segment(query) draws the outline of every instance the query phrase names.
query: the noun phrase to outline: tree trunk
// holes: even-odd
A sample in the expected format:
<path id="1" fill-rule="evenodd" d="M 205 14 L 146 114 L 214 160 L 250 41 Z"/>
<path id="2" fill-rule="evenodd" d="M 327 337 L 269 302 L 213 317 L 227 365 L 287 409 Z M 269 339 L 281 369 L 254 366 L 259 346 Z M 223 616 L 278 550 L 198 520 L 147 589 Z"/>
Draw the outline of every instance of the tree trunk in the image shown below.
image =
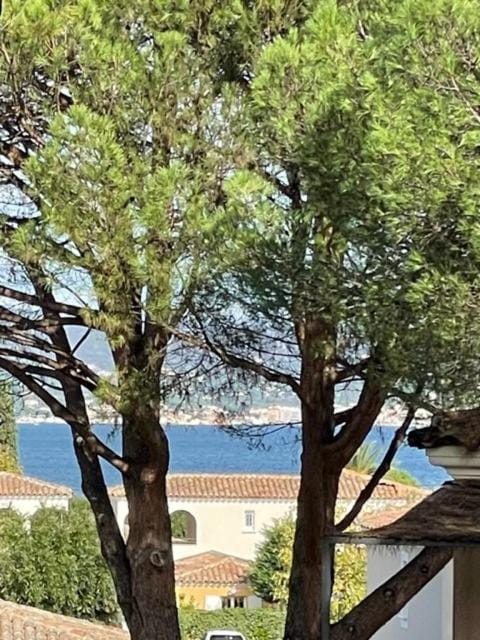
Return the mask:
<path id="1" fill-rule="evenodd" d="M 100 542 L 102 554 L 112 575 L 118 603 L 127 625 L 130 625 L 132 614 L 132 606 L 130 572 L 129 564 L 126 555 L 126 548 L 110 500 L 98 457 L 92 454 L 85 448 L 82 440 L 79 436 L 74 427 L 72 427 L 72 433 L 75 453 L 81 473 L 83 492 L 87 499 L 94 515 Z"/>
<path id="2" fill-rule="evenodd" d="M 180 635 L 176 603 L 170 520 L 167 501 L 166 480 L 169 458 L 168 443 L 155 412 L 150 413 L 143 408 L 134 419 L 124 419 L 124 456 L 133 462 L 131 470 L 124 478 L 124 482 L 129 510 L 129 534 L 127 542 L 127 555 L 131 571 L 132 613 L 129 628 L 132 640 L 180 640 Z"/>
<path id="3" fill-rule="evenodd" d="M 301 476 L 291 574 L 289 588 L 289 597 L 284 638 L 288 640 L 318 640 L 321 634 L 322 572 L 322 538 L 333 529 L 334 513 L 339 480 L 338 473 L 333 470 L 318 447 L 314 449 L 304 445 L 302 460 Z M 318 425 L 310 425 L 318 432 Z"/>
<path id="4" fill-rule="evenodd" d="M 302 358 L 302 368 L 300 380 L 300 395 L 302 403 L 302 451 L 301 474 L 289 591 L 284 640 L 318 640 L 321 633 L 322 603 L 322 541 L 324 536 L 333 530 L 335 518 L 335 506 L 338 489 L 340 469 L 334 456 L 327 456 L 328 446 L 334 438 L 335 423 L 334 416 L 335 384 L 335 334 L 317 318 L 313 317 L 296 327 Z"/>

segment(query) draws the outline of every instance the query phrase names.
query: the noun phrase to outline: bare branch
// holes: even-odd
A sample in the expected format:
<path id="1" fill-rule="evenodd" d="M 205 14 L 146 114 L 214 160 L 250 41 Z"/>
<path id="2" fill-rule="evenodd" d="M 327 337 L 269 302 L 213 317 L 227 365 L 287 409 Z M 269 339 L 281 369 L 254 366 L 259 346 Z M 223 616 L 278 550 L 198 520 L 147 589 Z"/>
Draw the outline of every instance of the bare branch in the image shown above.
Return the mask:
<path id="1" fill-rule="evenodd" d="M 202 329 L 204 340 L 200 340 L 193 336 L 183 333 L 172 327 L 168 327 L 170 333 L 186 343 L 197 348 L 211 352 L 226 364 L 234 368 L 250 371 L 262 377 L 268 381 L 286 385 L 290 387 L 295 392 L 298 397 L 301 397 L 301 391 L 299 382 L 294 376 L 269 368 L 262 364 L 237 355 L 227 350 L 223 347 L 215 344 L 211 341 L 206 332 Z"/>
<path id="2" fill-rule="evenodd" d="M 57 313 L 62 313 L 68 315 L 72 315 L 81 318 L 83 312 L 87 310 L 86 308 L 78 307 L 77 306 L 59 302 L 52 299 L 48 301 L 40 299 L 38 296 L 30 294 L 10 288 L 11 287 L 0 286 L 0 296 L 2 296 L 22 302 L 32 306 Z"/>
<path id="3" fill-rule="evenodd" d="M 6 341 L 23 347 L 27 347 L 48 354 L 54 354 L 66 363 L 77 376 L 81 373 L 85 376 L 86 381 L 90 385 L 94 384 L 96 389 L 101 379 L 85 362 L 75 357 L 69 352 L 61 350 L 52 343 L 32 334 L 27 334 L 10 327 L 5 328 L 0 326 L 0 337 Z M 64 367 L 65 365 L 54 361 L 45 356 L 30 351 L 16 351 L 12 349 L 12 353 L 7 354 L 13 357 L 28 359 L 57 367 Z"/>
<path id="4" fill-rule="evenodd" d="M 360 493 L 351 509 L 339 523 L 336 527 L 340 532 L 347 529 L 361 512 L 365 504 L 370 498 L 381 480 L 388 471 L 395 456 L 398 450 L 404 441 L 407 432 L 415 416 L 416 408 L 410 407 L 402 424 L 396 431 L 384 456 L 384 457 L 367 484 Z"/>
<path id="5" fill-rule="evenodd" d="M 20 367 L 27 373 L 42 376 L 55 378 L 59 380 L 74 379 L 94 393 L 98 385 L 82 375 L 82 370 L 81 366 L 75 367 L 66 362 L 61 363 L 57 360 L 52 359 L 40 354 L 29 352 L 21 352 L 0 346 L 0 355 L 10 358 L 15 358 L 19 367 Z M 36 363 L 35 365 L 23 364 L 18 363 L 19 359 L 25 360 Z M 41 364 L 45 366 L 37 366 Z"/>
<path id="6" fill-rule="evenodd" d="M 92 451 L 107 461 L 123 473 L 127 472 L 129 467 L 128 463 L 121 457 L 103 443 L 90 431 L 90 427 L 77 416 L 73 415 L 61 402 L 50 393 L 20 365 L 18 365 L 5 358 L 0 356 L 0 367 L 12 375 L 27 388 L 41 399 L 50 409 L 55 416 L 63 420 L 75 428 L 80 437 L 83 438 Z"/>

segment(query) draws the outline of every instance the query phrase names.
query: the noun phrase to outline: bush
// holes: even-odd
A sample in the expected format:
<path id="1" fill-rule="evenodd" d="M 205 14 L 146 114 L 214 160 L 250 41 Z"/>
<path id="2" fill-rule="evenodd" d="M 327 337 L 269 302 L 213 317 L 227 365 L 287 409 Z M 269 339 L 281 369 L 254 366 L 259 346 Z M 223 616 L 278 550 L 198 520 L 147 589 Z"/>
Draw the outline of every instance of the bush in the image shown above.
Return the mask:
<path id="1" fill-rule="evenodd" d="M 244 634 L 247 640 L 281 640 L 283 633 L 285 615 L 283 611 L 268 609 L 251 610 L 239 609 L 226 609 L 217 611 L 181 610 L 179 611 L 182 640 L 201 640 L 208 629 L 234 629 Z"/>
<path id="2" fill-rule="evenodd" d="M 419 481 L 409 472 L 405 470 L 398 468 L 391 468 L 385 476 L 385 479 L 407 485 L 419 487 L 421 486 Z"/>
<path id="3" fill-rule="evenodd" d="M 79 618 L 95 619 L 110 622 L 117 618 L 117 605 L 110 575 L 101 555 L 95 525 L 88 505 L 83 501 L 72 501 L 69 511 L 53 508 L 42 508 L 27 521 L 18 514 L 7 509 L 0 513 L 0 597 L 20 604 L 24 604 Z"/>
<path id="4" fill-rule="evenodd" d="M 276 602 L 282 607 L 286 605 L 288 594 L 288 583 L 292 559 L 292 551 L 295 528 L 295 521 L 289 516 L 284 518 L 277 520 L 273 526 L 266 528 L 264 542 L 259 548 L 249 576 L 250 583 L 255 593 L 268 602 Z M 337 546 L 335 558 L 335 582 L 332 595 L 331 606 L 332 620 L 338 620 L 344 615 L 364 597 L 365 593 L 366 554 L 364 548 L 348 546 Z"/>

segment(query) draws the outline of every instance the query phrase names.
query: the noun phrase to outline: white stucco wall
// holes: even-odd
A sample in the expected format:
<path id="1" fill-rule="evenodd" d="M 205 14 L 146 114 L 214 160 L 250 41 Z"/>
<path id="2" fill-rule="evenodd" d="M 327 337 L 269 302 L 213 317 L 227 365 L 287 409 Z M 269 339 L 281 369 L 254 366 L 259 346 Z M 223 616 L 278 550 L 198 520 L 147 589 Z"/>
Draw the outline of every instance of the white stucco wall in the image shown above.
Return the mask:
<path id="1" fill-rule="evenodd" d="M 53 507 L 65 509 L 68 509 L 69 503 L 69 497 L 18 497 L 20 496 L 8 497 L 2 496 L 0 499 L 0 509 L 13 509 L 25 516 L 32 516 L 40 507 Z"/>
<path id="2" fill-rule="evenodd" d="M 175 560 L 207 551 L 213 550 L 247 559 L 254 559 L 256 547 L 263 539 L 263 530 L 277 519 L 295 511 L 295 502 L 286 500 L 269 501 L 265 500 L 187 500 L 169 499 L 170 514 L 176 511 L 187 511 L 196 519 L 197 537 L 196 544 L 174 543 L 173 550 Z M 127 501 L 123 498 L 113 498 L 113 503 L 118 522 L 123 532 L 128 510 Z M 253 512 L 255 523 L 253 531 L 249 531 L 244 527 L 246 510 Z"/>
<path id="3" fill-rule="evenodd" d="M 453 564 L 451 561 L 443 570 L 412 599 L 405 609 L 396 616 L 372 637 L 372 640 L 453 640 Z M 402 550 L 394 547 L 368 547 L 367 566 L 367 592 L 371 592 L 396 573 L 411 559 L 421 551 L 421 547 L 415 547 Z"/>
<path id="4" fill-rule="evenodd" d="M 263 541 L 264 528 L 272 525 L 275 520 L 296 512 L 296 500 L 281 500 L 211 499 L 171 499 L 169 501 L 170 514 L 176 511 L 187 511 L 196 519 L 197 539 L 196 544 L 173 543 L 174 558 L 178 559 L 213 550 L 237 556 L 249 560 L 254 558 L 257 546 Z M 125 532 L 125 524 L 128 513 L 128 506 L 125 497 L 113 498 L 112 503 L 121 530 Z M 392 501 L 372 500 L 367 507 L 366 512 L 404 506 L 405 500 Z M 247 531 L 244 525 L 246 511 L 253 511 L 255 519 L 255 531 Z M 338 504 L 340 513 L 345 513 L 352 506 L 353 501 L 340 500 Z"/>

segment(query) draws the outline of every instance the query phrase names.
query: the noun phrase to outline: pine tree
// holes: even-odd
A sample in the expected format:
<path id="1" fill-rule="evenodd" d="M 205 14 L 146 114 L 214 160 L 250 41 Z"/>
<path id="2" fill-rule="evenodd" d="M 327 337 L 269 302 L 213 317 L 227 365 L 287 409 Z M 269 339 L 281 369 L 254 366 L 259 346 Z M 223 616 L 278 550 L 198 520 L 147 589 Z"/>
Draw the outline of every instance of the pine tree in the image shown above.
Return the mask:
<path id="1" fill-rule="evenodd" d="M 219 362 L 283 386 L 296 395 L 302 411 L 302 468 L 285 637 L 289 640 L 318 640 L 322 628 L 322 538 L 333 530 L 340 473 L 364 441 L 390 395 L 430 407 L 432 396 L 448 405 L 472 399 L 478 387 L 478 149 L 477 7 L 473 0 L 377 1 L 176 2 L 71 0 L 12 0 L 3 7 L 0 54 L 2 150 L 0 168 L 5 185 L 1 208 L 2 256 L 0 322 L 0 367 L 34 393 L 70 426 L 85 493 L 95 514 L 103 553 L 114 579 L 118 600 L 134 640 L 177 640 L 179 636 L 165 479 L 169 461 L 168 441 L 160 423 L 161 400 L 179 384 L 190 393 L 191 371 L 201 371 L 205 383 Z M 79 343 L 71 342 L 70 326 L 103 332 L 114 362 L 115 376 L 103 376 L 78 357 Z M 119 414 L 124 451 L 119 456 L 94 434 L 85 405 L 90 392 Z M 130 533 L 126 545 L 116 522 L 100 464 L 102 458 L 121 472 L 129 507 Z M 369 629 L 356 617 L 357 638 L 370 637 L 384 618 L 381 606 L 369 603 Z M 348 411 L 335 411 L 337 390 L 356 384 L 357 401 Z M 422 557 L 434 574 L 449 558 L 427 550 Z M 192 361 L 184 361 L 186 344 L 192 347 Z M 412 418 L 410 413 L 398 436 L 404 434 Z"/>

